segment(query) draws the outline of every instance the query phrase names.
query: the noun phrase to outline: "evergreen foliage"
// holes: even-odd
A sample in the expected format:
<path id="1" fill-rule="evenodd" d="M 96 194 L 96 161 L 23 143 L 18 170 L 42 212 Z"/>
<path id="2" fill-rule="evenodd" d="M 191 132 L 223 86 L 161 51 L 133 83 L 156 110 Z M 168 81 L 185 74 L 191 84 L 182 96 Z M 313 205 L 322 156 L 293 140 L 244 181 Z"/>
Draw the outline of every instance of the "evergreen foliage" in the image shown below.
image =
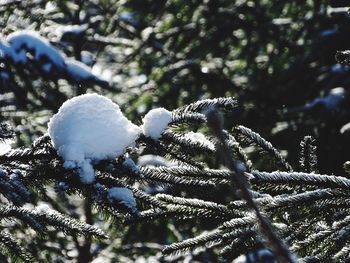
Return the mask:
<path id="1" fill-rule="evenodd" d="M 350 224 L 349 206 L 350 170 L 349 158 L 347 128 L 339 129 L 350 120 L 346 109 L 350 53 L 346 50 L 350 45 L 346 37 L 349 19 L 344 10 L 334 10 L 327 1 L 310 1 L 301 5 L 292 2 L 256 1 L 167 1 L 111 0 L 82 1 L 21 1 L 0 1 L 0 118 L 0 144 L 15 140 L 13 148 L 0 156 L 0 262 L 149 262 L 189 262 L 346 262 L 350 262 L 349 238 Z M 79 178 L 79 170 L 66 168 L 46 132 L 48 120 L 67 99 L 87 92 L 96 92 L 112 98 L 133 122 L 139 124 L 143 115 L 156 106 L 168 107 L 172 114 L 172 120 L 158 141 L 141 134 L 133 145 L 117 158 L 93 163 L 96 178 L 93 184 L 84 184 Z M 112 198 L 111 189 L 123 189 L 136 199 L 136 209 L 123 200 Z M 144 155 L 152 155 L 158 161 L 139 164 Z M 344 88 L 332 93 L 338 85 Z"/>
<path id="2" fill-rule="evenodd" d="M 207 145 L 183 139 L 184 133 L 179 131 L 175 136 L 171 130 L 190 125 L 193 119 L 185 117 L 213 107 L 230 110 L 233 100 L 229 98 L 217 99 L 200 101 L 174 111 L 174 120 L 165 134 L 157 141 L 141 136 L 135 146 L 122 156 L 115 160 L 102 162 L 96 165 L 96 182 L 93 186 L 81 183 L 75 171 L 63 168 L 61 158 L 57 156 L 48 136 L 44 136 L 34 142 L 30 148 L 12 150 L 0 158 L 2 170 L 0 190 L 7 202 L 2 205 L 0 212 L 2 220 L 18 220 L 39 233 L 45 234 L 49 226 L 73 236 L 78 233 L 99 238 L 106 238 L 105 234 L 94 227 L 81 223 L 58 212 L 51 210 L 43 212 L 22 208 L 22 204 L 30 200 L 32 189 L 40 189 L 45 192 L 45 186 L 53 182 L 57 191 L 69 195 L 76 193 L 82 196 L 102 212 L 120 222 L 124 220 L 130 224 L 150 224 L 155 221 L 170 220 L 178 227 L 192 220 L 206 222 L 211 222 L 211 230 L 178 241 L 164 247 L 163 253 L 168 254 L 188 253 L 199 247 L 205 247 L 227 261 L 264 246 L 275 252 L 278 258 L 278 250 L 271 243 L 263 228 L 259 228 L 260 216 L 270 218 L 274 233 L 285 240 L 293 252 L 306 262 L 311 260 L 330 261 L 335 257 L 342 261 L 347 259 L 346 238 L 348 230 L 349 218 L 347 207 L 347 193 L 350 186 L 350 180 L 340 176 L 315 174 L 312 169 L 310 173 L 293 171 L 278 151 L 258 134 L 245 127 L 237 125 L 234 130 L 265 151 L 287 172 L 277 171 L 268 172 L 256 170 L 253 163 L 244 162 L 247 157 L 241 159 L 242 168 L 221 169 L 213 169 L 202 161 L 205 155 L 219 154 L 223 143 L 213 133 L 211 139 L 216 145 L 215 150 L 208 150 Z M 135 160 L 142 149 L 153 149 L 154 153 L 176 160 L 180 165 L 155 167 L 149 166 L 131 167 L 124 161 L 132 156 Z M 133 193 L 141 210 L 135 214 L 122 203 L 110 202 L 107 197 L 107 190 L 116 186 L 129 188 Z M 7 249 L 24 260 L 28 260 L 31 250 L 18 251 L 20 247 L 12 236 L 4 231 L 1 235 L 1 241 Z M 303 140 L 302 161 L 303 167 L 316 168 L 314 149 L 311 144 L 312 139 L 308 137 Z M 234 137 L 220 128 L 226 145 L 233 156 L 248 156 Z M 143 189 L 134 187 L 143 184 L 159 185 L 172 188 L 168 193 L 149 194 Z M 247 190 L 252 199 L 246 202 L 238 178 L 240 173 L 249 186 Z M 257 210 L 261 215 L 254 215 L 251 205 L 253 199 Z M 226 194 L 217 196 L 224 188 Z M 292 262 L 290 258 L 278 262 Z M 246 171 L 240 169 L 247 166 L 251 168 Z M 179 114 L 184 117 L 177 121 Z"/>

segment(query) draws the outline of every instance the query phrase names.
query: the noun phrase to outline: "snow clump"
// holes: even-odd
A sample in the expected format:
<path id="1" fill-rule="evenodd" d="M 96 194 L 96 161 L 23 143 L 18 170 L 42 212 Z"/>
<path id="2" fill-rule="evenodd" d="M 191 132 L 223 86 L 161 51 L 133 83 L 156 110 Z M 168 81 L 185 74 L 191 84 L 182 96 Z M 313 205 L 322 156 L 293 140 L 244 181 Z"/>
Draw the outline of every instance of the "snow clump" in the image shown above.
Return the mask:
<path id="1" fill-rule="evenodd" d="M 64 160 L 64 168 L 79 168 L 81 182 L 88 184 L 93 183 L 95 176 L 94 170 L 92 164 L 97 161 L 116 158 L 125 152 L 126 148 L 133 145 L 141 132 L 141 129 L 128 120 L 120 110 L 119 106 L 106 97 L 96 94 L 85 94 L 73 98 L 63 103 L 58 112 L 50 120 L 48 126 L 48 132 L 52 140 L 54 146 L 58 153 Z"/>
<path id="2" fill-rule="evenodd" d="M 122 204 L 131 209 L 132 212 L 137 212 L 137 206 L 136 201 L 133 195 L 133 193 L 130 189 L 123 187 L 113 187 L 108 190 L 108 191 L 107 197 L 110 202 L 118 201 L 117 202 Z"/>
<path id="3" fill-rule="evenodd" d="M 35 212 L 39 215 L 51 214 L 55 213 L 55 210 L 52 209 L 51 205 L 47 204 L 49 203 L 43 202 L 39 202 L 39 205 L 35 207 Z"/>
<path id="4" fill-rule="evenodd" d="M 167 127 L 168 125 L 172 120 L 172 112 L 169 111 L 164 108 L 157 108 L 149 111 L 144 117 L 142 121 L 143 121 L 142 129 L 144 135 L 150 137 L 155 140 L 158 140 L 161 136 L 161 135 Z"/>

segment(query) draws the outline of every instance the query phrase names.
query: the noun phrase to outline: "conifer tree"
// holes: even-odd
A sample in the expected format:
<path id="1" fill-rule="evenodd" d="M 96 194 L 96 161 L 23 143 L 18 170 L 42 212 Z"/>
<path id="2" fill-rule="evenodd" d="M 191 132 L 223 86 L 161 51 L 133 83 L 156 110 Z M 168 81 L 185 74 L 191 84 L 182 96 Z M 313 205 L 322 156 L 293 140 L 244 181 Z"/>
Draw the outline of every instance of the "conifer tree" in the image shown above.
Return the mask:
<path id="1" fill-rule="evenodd" d="M 348 112 L 342 108 L 347 100 L 348 51 L 340 51 L 336 57 L 341 64 L 335 64 L 334 53 L 349 47 L 344 39 L 348 18 L 323 0 L 304 4 L 243 1 L 193 1 L 185 5 L 180 1 L 13 1 L 1 1 L 0 72 L 0 143 L 17 140 L 12 149 L 0 157 L 0 262 L 49 262 L 130 262 L 146 260 L 161 262 L 199 261 L 206 262 L 350 262 L 348 191 L 350 184 L 348 162 L 341 168 L 339 164 L 349 157 L 346 142 Z M 289 141 L 287 162 L 279 136 L 289 135 L 289 131 L 297 131 L 292 138 L 286 136 L 283 141 Z M 335 153 L 331 164 L 325 160 L 325 153 Z M 299 147 L 292 143 L 302 138 Z M 333 141 L 329 144 L 324 141 L 325 136 Z M 82 103 L 82 98 L 96 102 Z M 276 141 L 279 147 L 275 147 L 269 140 Z M 105 114 L 95 114 L 105 109 Z"/>

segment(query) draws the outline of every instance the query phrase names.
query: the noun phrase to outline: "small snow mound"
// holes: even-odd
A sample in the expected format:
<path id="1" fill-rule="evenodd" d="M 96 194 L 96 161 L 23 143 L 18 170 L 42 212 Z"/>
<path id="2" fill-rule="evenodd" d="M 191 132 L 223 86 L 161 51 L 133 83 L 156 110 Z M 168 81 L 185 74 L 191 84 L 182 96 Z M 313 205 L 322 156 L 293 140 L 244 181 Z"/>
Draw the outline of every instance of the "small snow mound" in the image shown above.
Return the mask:
<path id="1" fill-rule="evenodd" d="M 61 37 L 67 34 L 76 35 L 80 35 L 84 33 L 88 28 L 88 24 L 83 24 L 81 25 L 68 25 L 58 26 L 55 31 L 56 35 L 60 37 Z"/>
<path id="2" fill-rule="evenodd" d="M 196 132 L 192 132 L 192 131 L 185 134 L 184 133 L 184 137 L 185 139 L 198 144 L 203 145 L 209 149 L 213 151 L 215 150 L 215 145 L 209 140 L 207 138 L 204 134 Z"/>
<path id="3" fill-rule="evenodd" d="M 51 214 L 55 212 L 49 204 L 44 202 L 40 202 L 42 203 L 39 203 L 39 205 L 35 207 L 35 212 L 40 215 L 49 214 Z"/>
<path id="4" fill-rule="evenodd" d="M 34 52 L 35 59 L 38 60 L 43 56 L 45 56 L 56 66 L 60 68 L 65 68 L 65 58 L 63 54 L 49 43 L 49 41 L 42 37 L 37 33 L 33 31 L 18 31 L 11 34 L 7 36 L 7 42 L 9 42 L 13 50 L 13 58 L 15 62 L 19 62 L 26 63 L 27 61 L 26 51 L 30 51 Z M 24 46 L 27 50 L 23 49 Z"/>
<path id="5" fill-rule="evenodd" d="M 80 175 L 82 183 L 92 183 L 94 180 L 94 171 L 91 162 L 108 159 L 113 159 L 124 153 L 127 147 L 132 146 L 141 132 L 140 128 L 129 121 L 122 113 L 118 105 L 114 103 L 109 99 L 97 94 L 84 94 L 71 99 L 64 102 L 57 114 L 52 117 L 48 125 L 48 133 L 52 140 L 54 146 L 58 153 L 64 160 L 64 167 L 70 169 L 75 168 L 79 168 Z"/>
<path id="6" fill-rule="evenodd" d="M 138 165 L 141 166 L 156 166 L 154 167 L 160 166 L 164 166 L 168 167 L 173 166 L 176 164 L 167 160 L 163 157 L 155 155 L 149 154 L 146 155 L 140 156 L 138 160 Z"/>
<path id="7" fill-rule="evenodd" d="M 144 117 L 142 121 L 143 121 L 142 129 L 144 135 L 156 140 L 160 138 L 162 134 L 172 120 L 172 112 L 169 111 L 164 108 L 157 108 L 149 111 Z"/>
<path id="8" fill-rule="evenodd" d="M 133 193 L 130 189 L 123 187 L 113 187 L 108 190 L 107 198 L 112 204 L 115 200 L 116 201 L 123 204 L 127 207 L 131 209 L 131 211 L 136 212 L 137 212 L 137 206 L 136 201 L 133 195 Z"/>

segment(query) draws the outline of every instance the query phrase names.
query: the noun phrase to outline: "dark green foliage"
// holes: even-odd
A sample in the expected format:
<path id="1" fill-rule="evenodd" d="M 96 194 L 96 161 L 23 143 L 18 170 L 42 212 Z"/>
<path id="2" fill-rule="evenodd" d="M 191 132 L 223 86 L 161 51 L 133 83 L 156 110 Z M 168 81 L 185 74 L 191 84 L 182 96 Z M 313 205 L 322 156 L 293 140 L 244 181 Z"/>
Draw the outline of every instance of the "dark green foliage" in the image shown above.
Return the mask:
<path id="1" fill-rule="evenodd" d="M 167 254 L 189 253 L 197 247 L 206 247 L 210 251 L 215 251 L 223 259 L 228 260 L 255 249 L 256 244 L 261 243 L 267 245 L 261 235 L 256 218 L 244 201 L 239 200 L 231 188 L 232 180 L 237 174 L 232 171 L 211 168 L 203 163 L 203 167 L 193 165 L 188 161 L 218 152 L 218 148 L 209 150 L 202 144 L 182 139 L 182 131 L 175 134 L 172 130 L 192 121 L 185 121 L 187 114 L 191 115 L 196 109 L 191 106 L 182 113 L 184 117 L 178 123 L 174 117 L 173 122 L 175 128 L 171 128 L 157 141 L 144 137 L 140 137 L 135 147 L 146 149 L 162 149 L 162 155 L 176 156 L 171 154 L 174 147 L 184 150 L 181 154 L 186 164 L 181 166 L 140 167 L 136 170 L 122 164 L 129 153 L 113 161 L 103 162 L 95 166 L 98 187 L 81 184 L 75 171 L 65 171 L 62 167 L 62 162 L 53 149 L 47 136 L 40 138 L 30 148 L 12 151 L 1 157 L 2 167 L 10 171 L 17 166 L 17 173 L 21 172 L 22 176 L 9 178 L 5 173 L 1 178 L 4 185 L 0 188 L 5 191 L 14 185 L 13 180 L 17 180 L 17 188 L 11 188 L 10 196 L 5 194 L 10 202 L 17 203 L 20 196 L 25 197 L 25 185 L 32 187 L 33 183 L 43 185 L 53 181 L 65 183 L 64 187 L 57 186 L 58 192 L 77 193 L 84 196 L 97 207 L 117 220 L 125 220 L 133 225 L 150 224 L 156 220 L 169 220 L 178 227 L 185 225 L 193 220 L 205 225 L 209 223 L 211 231 L 197 235 L 174 243 L 165 247 L 163 252 Z M 258 207 L 272 221 L 274 229 L 293 249 L 300 257 L 314 256 L 325 262 L 336 256 L 343 260 L 346 256 L 346 241 L 340 244 L 338 239 L 339 231 L 346 233 L 348 219 L 346 202 L 349 198 L 347 193 L 350 186 L 350 182 L 346 177 L 295 172 L 266 172 L 254 170 L 254 164 L 245 174 L 252 188 L 251 193 Z M 77 222 L 56 212 L 44 215 L 14 206 L 2 207 L 1 213 L 2 217 L 19 219 L 37 231 L 42 232 L 50 225 L 69 234 L 78 233 L 100 237 L 104 237 L 102 233 L 92 227 Z M 106 191 L 113 186 L 127 187 L 132 190 L 143 211 L 135 215 L 122 204 L 114 204 L 109 202 Z M 276 149 L 259 135 L 242 126 L 238 126 L 234 129 L 247 137 L 285 168 L 291 170 L 284 159 Z M 151 195 L 133 186 L 134 182 L 157 184 L 166 187 L 171 187 L 172 191 L 166 194 Z M 229 134 L 224 132 L 230 149 L 247 163 L 248 158 L 244 147 Z M 200 107 L 204 109 L 212 106 L 212 102 L 208 101 Z M 199 152 L 186 150 L 186 149 L 203 149 Z M 217 195 L 225 188 L 225 195 Z M 304 144 L 308 143 L 309 138 L 305 138 Z M 215 143 L 215 137 L 210 140 Z"/>
<path id="2" fill-rule="evenodd" d="M 14 137 L 14 133 L 12 129 L 10 128 L 8 124 L 2 122 L 0 125 L 0 136 L 1 140 L 12 139 Z"/>
<path id="3" fill-rule="evenodd" d="M 318 164 L 317 161 L 316 146 L 314 145 L 315 141 L 311 136 L 305 136 L 303 140 L 300 145 L 301 147 L 300 166 L 303 171 L 308 172 L 317 172 L 318 168 L 317 167 Z"/>
<path id="4" fill-rule="evenodd" d="M 230 262 L 243 254 L 252 255 L 261 250 L 270 252 L 273 259 L 278 254 L 262 229 L 258 213 L 271 222 L 272 230 L 302 262 L 350 262 L 349 176 L 343 172 L 341 165 L 350 158 L 348 133 L 340 134 L 340 128 L 350 121 L 348 106 L 350 43 L 348 39 L 349 18 L 344 10 L 333 10 L 329 1 L 309 1 L 305 3 L 282 1 L 150 1 L 130 0 L 64 1 L 15 1 L 0 2 L 0 143 L 15 139 L 13 149 L 0 157 L 0 261 L 55 262 L 90 262 L 94 259 L 115 262 L 132 262 L 149 258 L 161 262 Z M 116 159 L 94 163 L 96 182 L 90 185 L 81 184 L 77 169 L 65 169 L 46 132 L 49 119 L 66 99 L 88 92 L 95 92 L 108 96 L 118 103 L 128 118 L 139 124 L 142 117 L 149 109 L 159 106 L 172 110 L 172 122 L 158 141 L 141 135 L 133 146 Z M 49 59 L 44 56 L 37 58 L 35 51 L 24 45 L 20 48 L 26 52 L 27 63 L 20 64 L 2 52 L 7 35 L 23 29 L 36 31 L 65 56 L 87 64 L 95 73 L 95 77 L 83 81 L 73 77 L 65 68 L 52 67 L 48 72 L 43 66 Z M 112 186 L 130 189 L 137 201 L 138 212 L 108 196 L 108 191 Z M 225 131 L 220 128 L 221 139 L 209 129 L 208 115 L 215 108 L 223 113 Z M 131 159 L 137 163 L 145 153 L 166 158 L 162 166 L 149 165 L 130 167 L 123 163 Z M 339 85 L 346 90 L 342 102 L 331 107 L 318 102 Z M 247 189 L 257 207 L 254 214 L 251 204 L 245 202 L 237 180 L 239 172 L 247 182 Z M 190 131 L 202 133 L 205 141 L 192 140 L 186 134 Z M 53 208 L 44 212 L 37 208 L 43 200 Z M 82 31 L 60 31 L 62 26 L 78 26 Z M 237 166 L 225 168 L 231 158 Z M 227 143 L 228 151 L 223 154 L 221 146 Z M 349 174 L 349 162 L 343 166 Z"/>

